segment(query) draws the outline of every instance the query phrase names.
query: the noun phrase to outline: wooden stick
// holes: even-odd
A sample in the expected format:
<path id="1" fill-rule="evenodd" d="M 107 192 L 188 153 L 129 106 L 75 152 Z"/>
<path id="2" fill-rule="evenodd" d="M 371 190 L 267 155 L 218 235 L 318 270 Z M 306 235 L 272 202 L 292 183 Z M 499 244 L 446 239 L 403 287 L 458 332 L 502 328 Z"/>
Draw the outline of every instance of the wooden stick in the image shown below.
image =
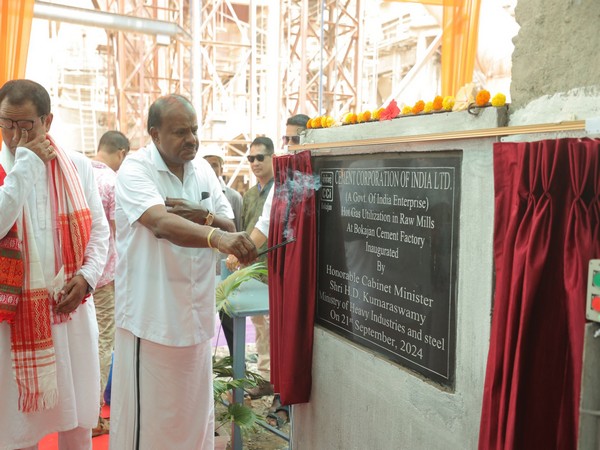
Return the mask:
<path id="1" fill-rule="evenodd" d="M 259 257 L 271 251 L 296 241 L 296 237 L 294 237 L 290 239 L 282 242 L 266 249 L 263 251 L 258 253 L 256 257 Z"/>

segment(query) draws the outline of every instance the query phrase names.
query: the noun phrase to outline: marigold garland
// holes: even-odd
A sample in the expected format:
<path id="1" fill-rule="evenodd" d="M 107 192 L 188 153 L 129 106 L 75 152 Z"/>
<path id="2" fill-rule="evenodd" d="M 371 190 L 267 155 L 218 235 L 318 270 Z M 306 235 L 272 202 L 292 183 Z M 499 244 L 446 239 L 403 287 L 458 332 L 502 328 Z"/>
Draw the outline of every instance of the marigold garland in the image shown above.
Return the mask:
<path id="1" fill-rule="evenodd" d="M 379 121 L 390 120 L 401 115 L 418 115 L 422 113 L 429 113 L 439 111 L 452 111 L 456 101 L 455 96 L 447 96 L 443 97 L 437 94 L 432 101 L 425 102 L 422 100 L 417 101 L 413 106 L 407 105 L 403 106 L 401 112 L 398 106 L 396 100 L 392 99 L 386 108 L 382 107 L 371 110 L 366 110 L 359 113 L 349 112 L 343 114 L 341 121 L 337 121 L 331 116 L 324 115 L 315 117 L 309 120 L 307 124 L 307 129 L 329 128 L 335 126 L 369 122 L 370 121 Z M 483 89 L 476 93 L 475 103 L 471 103 L 469 107 L 484 107 L 488 106 L 501 107 L 506 104 L 506 96 L 500 92 L 494 95 L 490 102 L 491 95 L 489 91 Z"/>

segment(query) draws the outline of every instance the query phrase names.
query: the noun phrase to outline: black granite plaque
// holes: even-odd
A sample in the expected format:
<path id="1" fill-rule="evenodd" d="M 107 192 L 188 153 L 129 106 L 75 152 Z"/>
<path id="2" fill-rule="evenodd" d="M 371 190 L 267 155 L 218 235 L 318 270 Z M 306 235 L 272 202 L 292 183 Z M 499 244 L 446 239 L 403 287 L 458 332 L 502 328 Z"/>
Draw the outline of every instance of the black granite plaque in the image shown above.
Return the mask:
<path id="1" fill-rule="evenodd" d="M 322 184 L 318 202 L 318 270 L 317 323 L 441 384 L 452 387 L 454 382 L 458 236 L 461 152 L 456 151 L 421 153 L 382 153 L 375 155 L 316 156 L 313 164 Z"/>

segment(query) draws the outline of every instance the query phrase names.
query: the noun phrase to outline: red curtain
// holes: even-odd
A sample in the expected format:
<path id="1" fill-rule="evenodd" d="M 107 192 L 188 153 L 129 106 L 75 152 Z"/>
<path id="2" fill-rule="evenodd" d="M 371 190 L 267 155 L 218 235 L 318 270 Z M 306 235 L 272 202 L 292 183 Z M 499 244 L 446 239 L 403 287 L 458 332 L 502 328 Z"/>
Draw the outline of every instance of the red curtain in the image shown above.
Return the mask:
<path id="1" fill-rule="evenodd" d="M 271 212 L 268 245 L 272 246 L 295 236 L 297 241 L 270 253 L 268 258 L 269 280 L 271 358 L 271 380 L 276 392 L 280 393 L 281 403 L 285 405 L 308 402 L 310 395 L 312 380 L 311 376 L 314 318 L 316 299 L 316 251 L 315 184 L 310 159 L 310 151 L 274 157 L 275 190 Z"/>
<path id="2" fill-rule="evenodd" d="M 479 439 L 479 450 L 557 449 L 576 449 L 577 441 L 588 260 L 600 257 L 600 141 L 588 139 L 563 139 L 526 143 L 496 143 L 494 148 L 495 204 L 494 257 L 496 272 L 496 288 Z"/>

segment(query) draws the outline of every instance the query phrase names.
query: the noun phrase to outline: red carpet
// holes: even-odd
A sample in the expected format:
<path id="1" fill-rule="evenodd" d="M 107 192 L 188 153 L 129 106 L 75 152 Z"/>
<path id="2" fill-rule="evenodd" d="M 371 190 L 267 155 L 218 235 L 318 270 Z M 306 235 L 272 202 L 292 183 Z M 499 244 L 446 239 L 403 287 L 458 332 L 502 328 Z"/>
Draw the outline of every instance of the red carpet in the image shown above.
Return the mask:
<path id="1" fill-rule="evenodd" d="M 39 450 L 58 450 L 58 437 L 56 433 L 54 433 L 45 437 L 39 444 Z M 108 434 L 93 438 L 93 450 L 108 450 L 109 446 L 109 438 Z M 104 406 L 102 409 L 102 417 L 110 417 L 110 410 L 109 406 Z"/>

